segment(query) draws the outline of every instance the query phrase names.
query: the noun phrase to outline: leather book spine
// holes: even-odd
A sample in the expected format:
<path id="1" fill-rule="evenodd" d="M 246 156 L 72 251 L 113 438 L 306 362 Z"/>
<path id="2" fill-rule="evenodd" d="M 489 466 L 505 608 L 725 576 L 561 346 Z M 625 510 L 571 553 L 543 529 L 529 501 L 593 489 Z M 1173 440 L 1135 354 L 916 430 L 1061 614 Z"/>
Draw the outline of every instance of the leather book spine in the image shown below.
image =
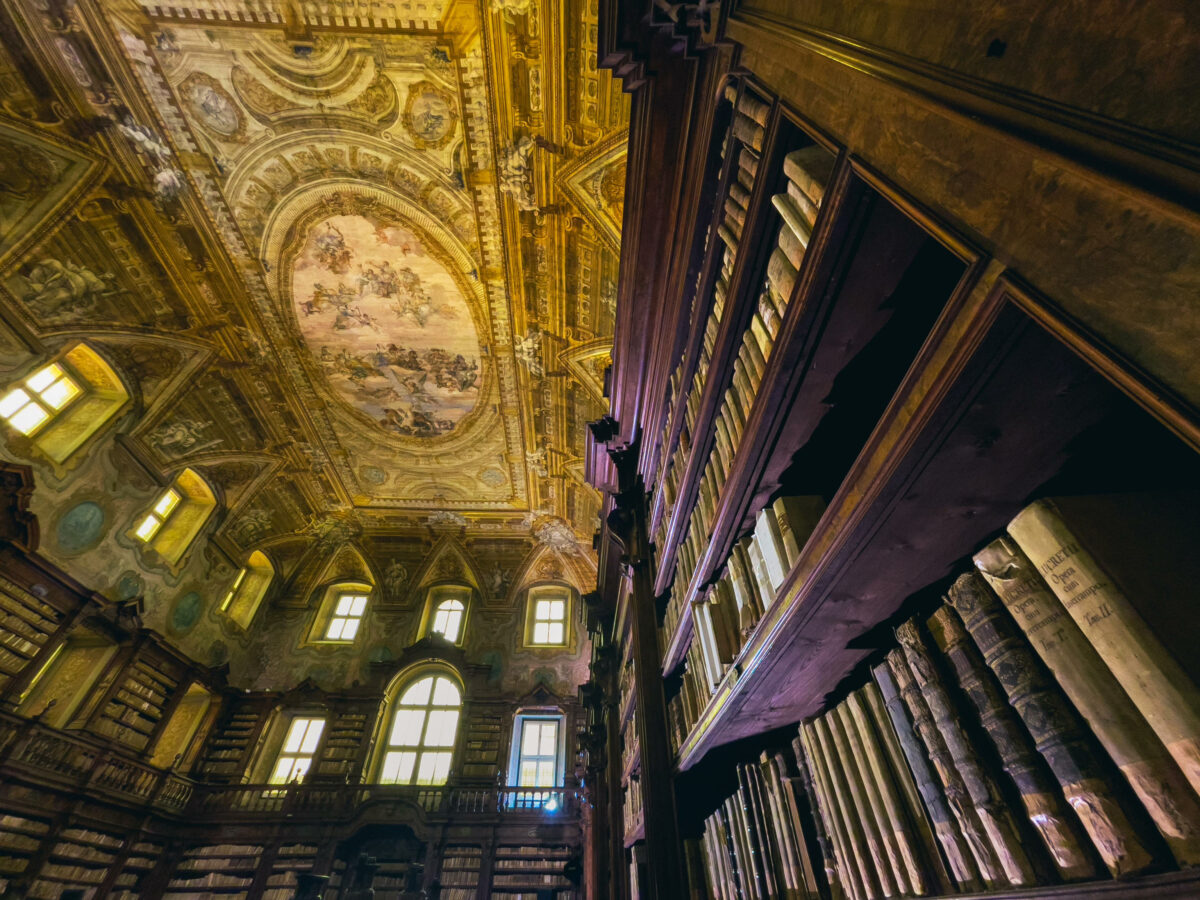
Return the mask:
<path id="1" fill-rule="evenodd" d="M 817 808 L 829 835 L 836 867 L 836 878 L 852 900 L 868 900 L 870 895 L 865 887 L 859 863 L 854 855 L 846 823 L 836 797 L 833 793 L 825 761 L 811 721 L 800 725 L 800 736 L 808 762 L 817 801 Z"/>
<path id="2" fill-rule="evenodd" d="M 881 880 L 880 875 L 886 876 L 886 866 L 877 844 L 872 842 L 864 826 L 864 808 L 858 805 L 851 794 L 843 766 L 842 758 L 835 745 L 827 721 L 822 717 L 813 720 L 812 725 L 814 736 L 821 753 L 835 801 L 838 805 L 850 844 L 850 849 L 867 897 L 873 898 L 892 895 L 890 880 Z"/>
<path id="3" fill-rule="evenodd" d="M 825 884 L 829 887 L 831 897 L 840 898 L 846 895 L 839 869 L 828 819 L 828 812 L 822 812 L 822 806 L 818 799 L 812 764 L 805 747 L 804 739 L 799 729 L 792 741 L 792 746 L 798 774 L 797 783 L 792 786 L 802 792 L 804 802 L 810 814 L 809 819 L 813 827 L 813 841 L 818 852 Z M 804 821 L 797 812 L 798 820 Z"/>
<path id="4" fill-rule="evenodd" d="M 972 573 L 960 577 L 950 589 L 950 600 L 1017 713 L 1028 728 L 1038 750 L 1045 759 L 1103 861 L 1114 875 L 1125 875 L 1144 870 L 1152 864 L 1151 854 L 1145 849 L 1106 782 L 1098 757 L 1093 751 L 1081 721 L 1054 686 L 1010 618 L 978 574 Z"/>
<path id="5" fill-rule="evenodd" d="M 1068 881 L 1095 877 L 1097 871 L 1079 838 L 1056 784 L 1044 769 L 1044 762 L 1037 754 L 1024 727 L 1018 720 L 954 610 L 945 604 L 935 612 L 928 625 L 938 647 L 951 664 L 962 692 L 974 708 L 998 755 L 1002 766 L 1015 783 L 1028 819 L 1045 846 L 1061 878 Z"/>

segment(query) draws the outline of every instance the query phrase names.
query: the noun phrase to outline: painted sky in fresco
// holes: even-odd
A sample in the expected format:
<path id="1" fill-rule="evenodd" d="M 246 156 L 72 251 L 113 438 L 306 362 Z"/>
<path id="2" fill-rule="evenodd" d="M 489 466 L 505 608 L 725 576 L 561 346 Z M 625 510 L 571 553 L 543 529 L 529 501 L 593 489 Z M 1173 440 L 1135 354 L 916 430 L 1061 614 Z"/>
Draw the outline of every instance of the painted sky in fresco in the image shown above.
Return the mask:
<path id="1" fill-rule="evenodd" d="M 337 215 L 319 221 L 309 230 L 303 250 L 295 260 L 292 276 L 293 297 L 300 331 L 336 394 L 389 431 L 406 436 L 429 437 L 451 432 L 477 402 L 480 386 L 480 348 L 469 306 L 448 271 L 429 254 L 421 239 L 399 224 L 378 224 L 360 215 Z"/>

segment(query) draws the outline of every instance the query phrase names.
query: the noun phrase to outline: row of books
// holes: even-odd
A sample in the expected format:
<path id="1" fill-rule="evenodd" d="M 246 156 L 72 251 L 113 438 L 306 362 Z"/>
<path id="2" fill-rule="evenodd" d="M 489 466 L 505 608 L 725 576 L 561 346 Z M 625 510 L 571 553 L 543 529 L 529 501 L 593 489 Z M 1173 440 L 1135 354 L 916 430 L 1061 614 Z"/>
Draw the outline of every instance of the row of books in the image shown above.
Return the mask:
<path id="1" fill-rule="evenodd" d="M 783 749 L 772 753 L 764 752 L 758 762 L 737 766 L 738 788 L 706 819 L 701 841 L 705 874 L 713 900 L 765 900 L 769 898 L 794 898 L 817 897 L 819 888 L 805 844 L 804 819 L 807 813 L 802 794 L 797 791 L 794 763 Z"/>
<path id="2" fill-rule="evenodd" d="M 642 803 L 642 792 L 640 780 L 636 778 L 630 778 L 623 789 L 624 796 L 622 805 L 624 830 L 627 844 L 643 823 Z"/>
<path id="3" fill-rule="evenodd" d="M 688 649 L 681 690 L 668 704 L 671 733 L 678 747 L 697 719 L 737 658 L 762 615 L 775 601 L 777 594 L 799 557 L 800 552 L 824 510 L 824 503 L 819 497 L 780 497 L 759 512 L 753 533 L 735 544 L 720 577 L 692 603 L 693 637 Z"/>
<path id="4" fill-rule="evenodd" d="M 896 630 L 898 644 L 872 672 L 874 680 L 819 717 L 801 724 L 800 743 L 817 810 L 814 824 L 826 876 L 853 900 L 901 895 L 1012 888 L 1137 874 L 1169 865 L 1200 865 L 1200 803 L 1194 771 L 1198 694 L 1194 681 L 1149 627 L 1132 598 L 1073 528 L 1072 501 L 1038 501 L 1016 516 L 1005 535 L 974 556 L 975 570 L 958 577 L 931 618 L 906 622 Z"/>
<path id="5" fill-rule="evenodd" d="M 821 146 L 812 144 L 789 153 L 784 160 L 785 190 L 771 198 L 780 220 L 757 305 L 743 334 L 731 378 L 714 421 L 714 445 L 699 482 L 698 497 L 690 517 L 686 536 L 678 551 L 676 568 L 666 618 L 669 632 L 673 632 L 688 601 L 690 583 L 713 530 L 722 491 L 732 468 L 798 277 L 798 271 L 811 236 L 836 158 Z"/>
<path id="6" fill-rule="evenodd" d="M 721 215 L 716 234 L 723 243 L 720 266 L 714 282 L 698 358 L 685 396 L 681 397 L 682 373 L 687 360 L 681 360 L 670 381 L 671 396 L 674 402 L 672 415 L 667 417 L 660 445 L 665 448 L 681 414 L 683 419 L 680 438 L 670 459 L 665 462 L 660 482 L 665 505 L 655 535 L 661 547 L 675 505 L 708 372 L 725 308 L 738 247 L 748 214 L 749 199 L 754 189 L 769 109 L 769 105 L 745 91 L 739 96 L 735 87 L 731 85 L 726 88 L 726 98 L 734 107 L 734 114 L 721 148 L 722 160 L 728 153 L 737 152 L 723 196 L 718 195 L 716 206 Z M 694 316 L 702 287 L 702 271 L 698 276 L 692 303 Z M 711 230 L 706 236 L 706 253 L 711 236 Z"/>

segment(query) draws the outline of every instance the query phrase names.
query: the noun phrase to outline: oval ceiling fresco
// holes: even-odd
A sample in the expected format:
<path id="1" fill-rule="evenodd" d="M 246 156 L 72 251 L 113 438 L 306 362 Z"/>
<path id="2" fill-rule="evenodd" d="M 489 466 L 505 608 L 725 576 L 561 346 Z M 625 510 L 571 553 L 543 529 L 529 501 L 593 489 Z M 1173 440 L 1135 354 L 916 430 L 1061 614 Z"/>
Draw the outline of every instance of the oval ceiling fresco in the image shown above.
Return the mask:
<path id="1" fill-rule="evenodd" d="M 292 296 L 302 337 L 336 394 L 388 431 L 405 436 L 430 437 L 450 433 L 474 406 L 480 393 L 480 347 L 470 307 L 450 272 L 432 255 L 424 240 L 400 224 L 375 222 L 362 215 L 334 215 L 315 221 L 292 265 Z"/>

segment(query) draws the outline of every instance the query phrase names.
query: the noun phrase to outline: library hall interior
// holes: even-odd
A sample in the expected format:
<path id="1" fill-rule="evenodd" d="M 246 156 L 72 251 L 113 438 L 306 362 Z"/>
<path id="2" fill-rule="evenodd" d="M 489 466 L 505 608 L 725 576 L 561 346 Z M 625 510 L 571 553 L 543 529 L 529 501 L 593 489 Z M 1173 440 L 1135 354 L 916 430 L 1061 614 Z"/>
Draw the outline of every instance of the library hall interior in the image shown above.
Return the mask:
<path id="1" fill-rule="evenodd" d="M 1189 0 L 968 2 L 941 0 L 0 0 L 0 897 L 18 900 L 1114 900 L 1200 900 L 1200 11 Z"/>

